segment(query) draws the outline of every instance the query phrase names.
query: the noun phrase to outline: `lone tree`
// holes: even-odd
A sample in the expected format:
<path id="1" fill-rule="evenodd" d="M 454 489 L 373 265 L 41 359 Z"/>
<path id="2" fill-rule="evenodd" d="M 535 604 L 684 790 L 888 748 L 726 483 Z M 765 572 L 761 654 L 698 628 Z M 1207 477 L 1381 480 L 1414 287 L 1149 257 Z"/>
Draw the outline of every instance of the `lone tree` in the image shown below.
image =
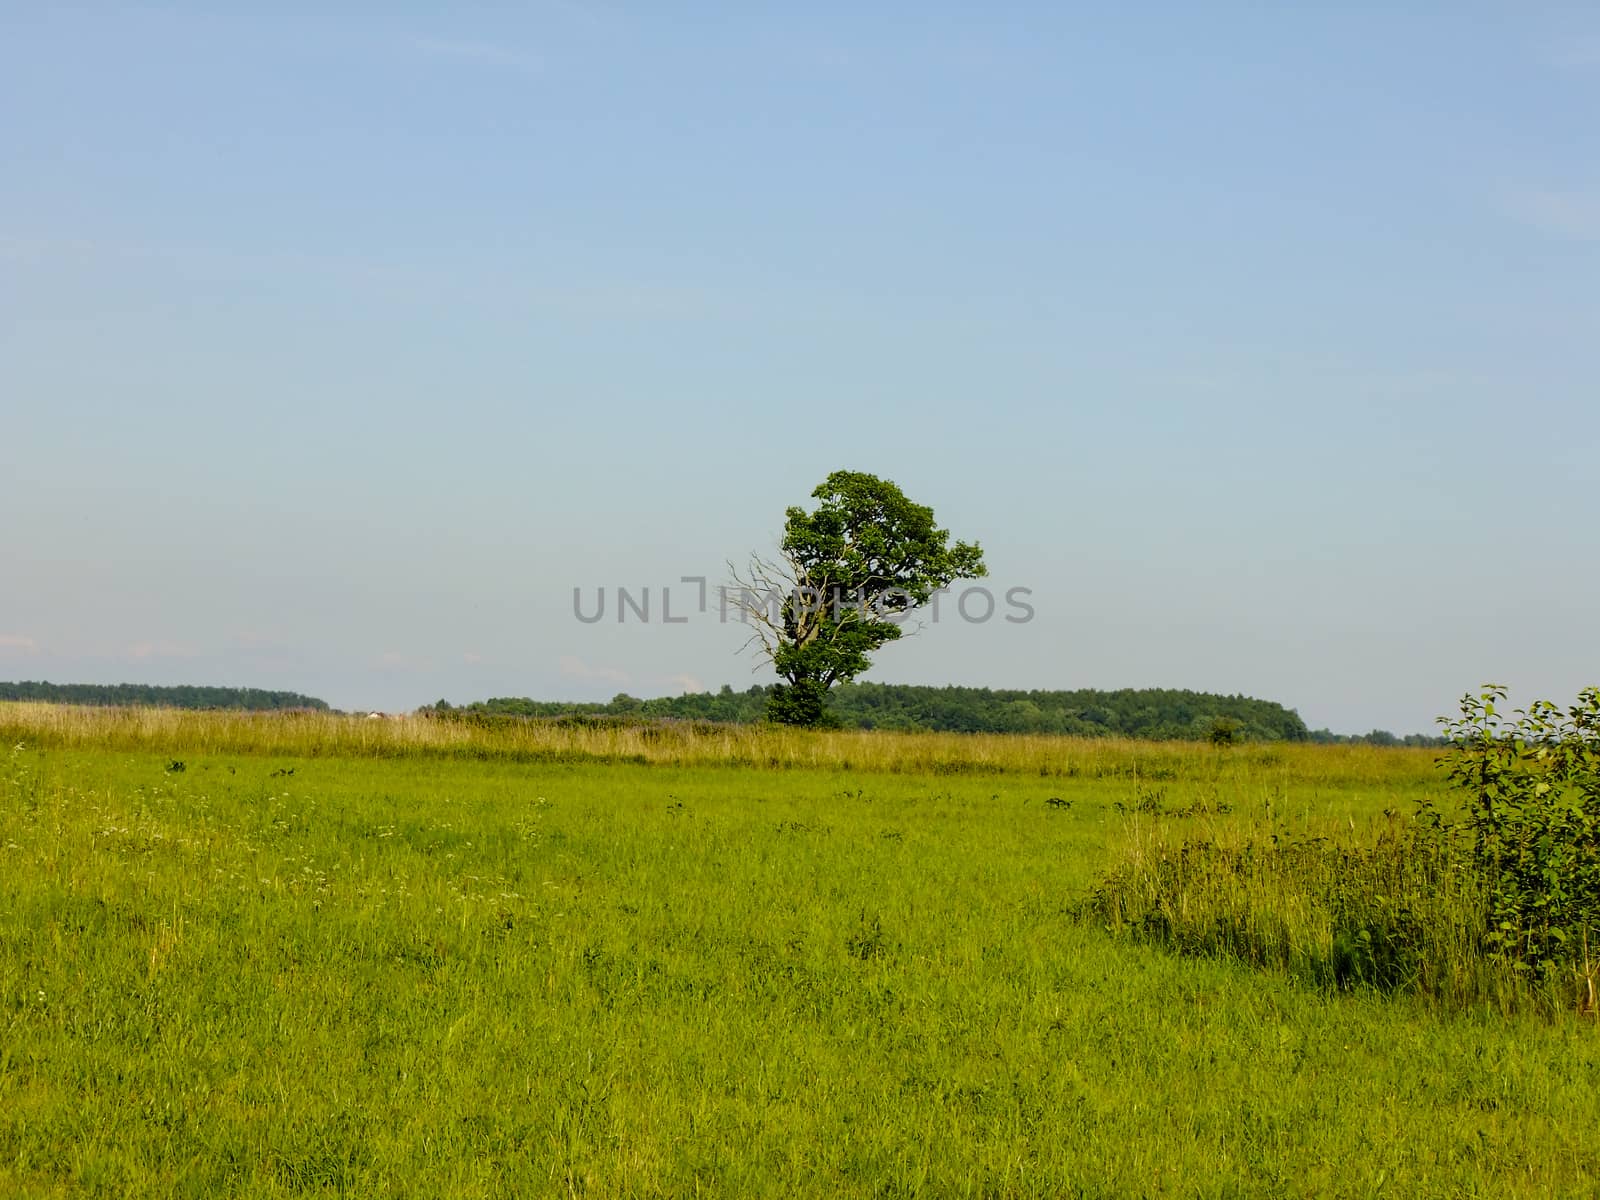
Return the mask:
<path id="1" fill-rule="evenodd" d="M 774 722 L 809 726 L 824 722 L 829 689 L 866 671 L 871 653 L 902 636 L 906 617 L 956 580 L 984 577 L 987 573 L 978 544 L 949 543 L 949 531 L 936 527 L 932 508 L 912 502 L 894 483 L 862 472 L 837 471 L 811 493 L 819 503 L 813 511 L 789 507 L 778 560 L 753 556 L 744 576 L 732 564 L 734 605 L 755 630 L 751 640 L 785 681 L 770 692 L 767 715 Z"/>

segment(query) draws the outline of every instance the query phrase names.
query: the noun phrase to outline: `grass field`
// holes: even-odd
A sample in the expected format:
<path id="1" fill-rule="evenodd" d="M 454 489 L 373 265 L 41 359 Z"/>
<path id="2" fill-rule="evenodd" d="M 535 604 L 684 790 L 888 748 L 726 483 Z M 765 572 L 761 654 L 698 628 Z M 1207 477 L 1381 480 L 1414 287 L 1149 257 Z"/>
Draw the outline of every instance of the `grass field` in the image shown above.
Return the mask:
<path id="1" fill-rule="evenodd" d="M 1594 1196 L 1600 1189 L 1600 1034 L 1592 1020 L 1508 1015 L 1359 992 L 1335 995 L 1228 961 L 1179 957 L 1117 938 L 1078 914 L 1095 882 L 1157 821 L 1175 837 L 1278 828 L 1363 839 L 1440 786 L 1429 752 L 1347 747 L 1203 747 L 1021 738 L 537 726 L 479 729 L 413 720 L 107 712 L 0 704 L 0 1196 Z"/>

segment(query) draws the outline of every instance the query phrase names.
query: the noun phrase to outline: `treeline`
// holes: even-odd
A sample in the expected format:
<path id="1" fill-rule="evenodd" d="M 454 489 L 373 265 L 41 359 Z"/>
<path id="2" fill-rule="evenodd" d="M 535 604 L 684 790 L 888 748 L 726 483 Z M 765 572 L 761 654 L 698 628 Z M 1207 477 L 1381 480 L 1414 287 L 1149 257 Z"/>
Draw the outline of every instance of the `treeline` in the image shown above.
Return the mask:
<path id="1" fill-rule="evenodd" d="M 1448 739 L 1442 736 L 1415 734 L 1400 736 L 1385 730 L 1374 730 L 1366 734 L 1348 735 L 1335 734 L 1325 728 L 1309 732 L 1307 740 L 1320 744 L 1360 744 L 1380 746 L 1394 746 L 1440 748 L 1450 744 Z"/>
<path id="2" fill-rule="evenodd" d="M 272 711 L 295 709 L 329 710 L 328 704 L 323 700 L 293 692 L 189 685 L 165 686 L 126 683 L 113 685 L 85 684 L 57 684 L 41 681 L 0 682 L 0 700 L 27 701 L 106 706 L 135 706 L 221 710 Z"/>
<path id="3" fill-rule="evenodd" d="M 1146 689 L 1050 691 L 855 683 L 836 687 L 829 702 L 834 722 L 849 728 L 954 732 L 1015 732 L 1158 739 L 1266 741 L 1346 740 L 1322 731 L 1314 735 L 1296 712 L 1272 701 L 1171 689 Z M 758 685 L 739 692 L 726 685 L 719 691 L 643 700 L 622 693 L 608 703 L 569 703 L 503 698 L 480 701 L 457 711 L 442 700 L 433 710 L 529 717 L 651 717 L 748 723 L 763 719 L 769 688 Z"/>

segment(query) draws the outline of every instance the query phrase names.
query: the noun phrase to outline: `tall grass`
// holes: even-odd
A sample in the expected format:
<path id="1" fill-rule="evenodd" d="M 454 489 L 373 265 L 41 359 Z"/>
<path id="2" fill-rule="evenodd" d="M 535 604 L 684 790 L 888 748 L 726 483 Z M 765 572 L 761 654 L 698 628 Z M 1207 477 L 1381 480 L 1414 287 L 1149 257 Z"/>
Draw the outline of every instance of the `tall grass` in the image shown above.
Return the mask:
<path id="1" fill-rule="evenodd" d="M 1443 801 L 1424 793 L 1413 816 L 1391 807 L 1377 832 L 1340 829 L 1220 828 L 1203 841 L 1173 830 L 1159 804 L 1144 804 L 1116 864 L 1098 887 L 1089 909 L 1112 929 L 1189 953 L 1224 956 L 1275 968 L 1319 986 L 1409 992 L 1449 1003 L 1576 1011 L 1600 1017 L 1600 689 L 1587 689 L 1566 713 L 1544 701 L 1506 722 L 1495 713 L 1505 689 L 1489 684 L 1483 695 L 1463 697 L 1461 720 L 1451 723 L 1452 743 L 1439 762 L 1449 793 Z"/>
<path id="2" fill-rule="evenodd" d="M 1568 970 L 1536 977 L 1494 953 L 1490 940 L 1492 901 L 1490 883 L 1475 866 L 1469 842 L 1456 831 L 1431 829 L 1399 814 L 1386 818 L 1375 836 L 1325 825 L 1316 831 L 1262 833 L 1238 828 L 1197 839 L 1161 820 L 1136 819 L 1085 909 L 1112 931 L 1189 955 L 1227 958 L 1282 972 L 1297 981 L 1326 990 L 1364 989 L 1416 995 L 1454 1007 L 1485 1006 L 1505 1014 L 1515 1010 L 1595 1012 L 1595 967 L 1581 958 Z"/>
<path id="3" fill-rule="evenodd" d="M 1343 787 L 1356 780 L 1374 786 L 1427 773 L 1429 752 L 1366 747 L 1271 744 L 1218 749 L 1207 744 L 1062 737 L 1049 735 L 922 733 L 822 730 L 703 723 L 540 720 L 446 720 L 420 715 L 373 718 L 318 712 L 246 713 L 147 708 L 104 708 L 33 703 L 0 703 L 0 740 L 60 748 L 107 748 L 195 754 L 233 753 L 307 757 L 436 758 L 521 762 L 620 762 L 680 766 L 843 769 L 869 772 L 945 775 L 1027 774 L 1040 777 L 1166 781 L 1233 775 L 1255 777 L 1275 771 L 1302 780 L 1324 779 Z"/>
<path id="4" fill-rule="evenodd" d="M 1327 833 L 1190 839 L 1157 822 L 1140 822 L 1131 830 L 1117 863 L 1095 890 L 1090 908 L 1109 928 L 1192 955 L 1222 956 L 1273 969 L 1315 987 L 1344 990 L 1360 987 L 1418 994 L 1460 1005 L 1488 1001 L 1504 1011 L 1529 998 L 1514 977 L 1491 969 L 1480 946 L 1486 908 L 1485 889 L 1466 863 L 1418 836 L 1409 820 L 1394 818 L 1371 843 Z"/>

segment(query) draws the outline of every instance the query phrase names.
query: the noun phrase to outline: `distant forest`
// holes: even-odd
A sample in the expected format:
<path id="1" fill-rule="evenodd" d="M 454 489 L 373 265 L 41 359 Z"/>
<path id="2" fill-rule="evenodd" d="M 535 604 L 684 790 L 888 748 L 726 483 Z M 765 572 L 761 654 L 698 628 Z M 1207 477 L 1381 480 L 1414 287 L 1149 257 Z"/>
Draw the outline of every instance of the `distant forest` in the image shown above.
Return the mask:
<path id="1" fill-rule="evenodd" d="M 836 687 L 830 698 L 831 717 L 843 727 L 866 729 L 1060 734 L 1174 740 L 1206 740 L 1221 737 L 1239 741 L 1356 742 L 1385 745 L 1437 745 L 1440 739 L 1416 735 L 1401 738 L 1382 730 L 1354 737 L 1309 730 L 1296 712 L 1275 702 L 1183 690 L 1153 689 L 1034 691 L 864 683 L 850 683 Z M 653 717 L 745 723 L 760 721 L 765 712 L 768 688 L 758 685 L 739 692 L 726 685 L 719 691 L 643 700 L 622 693 L 606 703 L 562 703 L 519 698 L 496 698 L 456 708 L 441 700 L 431 711 L 526 717 Z"/>
<path id="2" fill-rule="evenodd" d="M 197 686 L 159 686 L 127 683 L 114 685 L 70 684 L 25 681 L 21 682 L 0 682 L 0 700 L 27 701 L 106 706 L 133 706 L 260 711 L 295 709 L 328 710 L 326 701 L 297 693 L 256 689 Z"/>
<path id="3" fill-rule="evenodd" d="M 1308 728 L 1296 712 L 1272 701 L 1173 689 L 1031 691 L 850 682 L 835 688 L 829 701 L 832 719 L 845 728 L 956 732 L 989 732 L 1113 736 L 1159 740 L 1226 740 L 1270 742 L 1359 743 L 1378 745 L 1440 746 L 1444 739 L 1415 734 L 1402 737 L 1382 730 L 1352 737 Z M 739 692 L 726 685 L 717 691 L 644 700 L 623 693 L 604 703 L 541 701 L 525 698 L 496 698 L 456 707 L 442 700 L 422 711 L 525 717 L 663 718 L 752 724 L 764 718 L 769 687 L 756 685 Z M 0 700 L 243 711 L 330 710 L 326 701 L 295 692 L 200 686 L 62 684 L 0 681 Z"/>

